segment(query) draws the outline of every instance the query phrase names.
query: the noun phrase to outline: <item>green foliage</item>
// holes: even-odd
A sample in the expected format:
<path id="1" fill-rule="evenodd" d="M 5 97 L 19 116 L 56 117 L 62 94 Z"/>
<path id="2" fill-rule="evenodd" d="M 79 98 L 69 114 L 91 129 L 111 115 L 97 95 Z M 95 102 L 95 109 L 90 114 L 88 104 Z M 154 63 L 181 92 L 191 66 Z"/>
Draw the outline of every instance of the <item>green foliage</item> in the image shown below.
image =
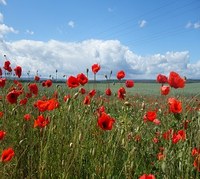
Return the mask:
<path id="1" fill-rule="evenodd" d="M 52 88 L 43 88 L 39 83 L 40 89 L 39 95 L 28 99 L 28 103 L 24 106 L 17 104 L 10 105 L 5 99 L 9 89 L 12 85 L 11 81 L 1 91 L 0 109 L 4 114 L 0 121 L 0 130 L 6 131 L 6 135 L 4 139 L 0 141 L 0 153 L 6 148 L 11 147 L 15 150 L 15 156 L 11 161 L 4 163 L 0 162 L 0 174 L 1 178 L 53 178 L 137 178 L 145 173 L 149 174 L 152 173 L 158 178 L 196 178 L 200 177 L 199 172 L 193 167 L 194 157 L 190 154 L 194 147 L 200 148 L 200 141 L 198 136 L 200 136 L 200 118 L 199 111 L 200 99 L 199 95 L 194 96 L 194 86 L 188 85 L 181 93 L 178 89 L 168 96 L 175 96 L 183 103 L 183 110 L 181 114 L 175 116 L 168 112 L 167 96 L 159 96 L 159 85 L 155 84 L 148 84 L 136 83 L 134 88 L 127 90 L 127 94 L 125 100 L 119 100 L 116 96 L 116 91 L 121 84 L 112 85 L 113 93 L 112 97 L 106 97 L 103 93 L 106 87 L 104 84 L 97 84 L 98 93 L 91 100 L 91 105 L 83 105 L 84 94 L 73 95 L 79 90 L 70 90 L 64 85 L 58 85 L 54 84 Z M 59 107 L 52 111 L 39 112 L 33 104 L 45 95 L 48 99 L 52 98 L 55 89 L 58 94 Z M 102 130 L 97 124 L 98 117 L 97 110 L 101 105 L 105 107 L 106 112 L 116 120 L 113 129 L 109 131 Z M 189 120 L 188 126 L 186 130 L 186 139 L 175 144 L 170 140 L 163 139 L 162 134 L 172 128 L 174 131 L 184 129 L 184 121 Z M 50 118 L 50 123 L 44 128 L 34 128 L 34 121 L 41 113 Z M 161 121 L 161 125 L 156 125 L 150 121 L 144 122 L 143 117 L 148 110 L 153 110 L 157 111 L 157 118 Z M 31 121 L 24 121 L 24 115 L 28 113 L 32 116 Z M 161 152 L 161 148 L 164 148 L 163 154 L 165 158 L 158 160 L 158 153 Z M 69 101 L 64 102 L 63 97 L 68 94 L 72 95 Z M 24 91 L 28 91 L 27 84 L 23 83 Z M 85 87 L 89 91 L 92 87 L 92 83 Z M 157 143 L 153 142 L 154 137 L 158 139 Z"/>

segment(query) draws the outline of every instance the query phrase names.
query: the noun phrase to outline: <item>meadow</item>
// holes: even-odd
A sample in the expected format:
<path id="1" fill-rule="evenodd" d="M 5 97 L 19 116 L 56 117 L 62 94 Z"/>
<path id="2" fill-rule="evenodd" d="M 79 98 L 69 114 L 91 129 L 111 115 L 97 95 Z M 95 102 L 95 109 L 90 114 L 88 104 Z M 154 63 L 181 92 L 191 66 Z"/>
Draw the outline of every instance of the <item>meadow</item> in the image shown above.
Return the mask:
<path id="1" fill-rule="evenodd" d="M 172 179 L 181 178 L 187 179 L 200 178 L 200 100 L 199 83 L 188 83 L 176 73 L 176 76 L 169 76 L 167 84 L 169 91 L 161 96 L 161 83 L 137 83 L 111 83 L 88 83 L 86 76 L 69 77 L 65 84 L 55 84 L 50 79 L 42 82 L 37 78 L 29 83 L 24 83 L 20 82 L 20 77 L 15 80 L 9 80 L 4 77 L 0 78 L 0 94 L 1 98 L 0 105 L 0 151 L 1 155 L 0 168 L 0 178 L 25 178 L 29 179 L 38 178 L 42 179 L 73 178 L 112 178 L 143 179 L 147 178 L 152 179 Z M 104 93 L 108 87 L 111 89 L 112 93 Z M 92 69 L 96 79 L 98 70 Z M 123 78 L 123 74 L 119 79 L 117 74 L 119 81 Z M 16 75 L 20 73 L 15 70 Z"/>

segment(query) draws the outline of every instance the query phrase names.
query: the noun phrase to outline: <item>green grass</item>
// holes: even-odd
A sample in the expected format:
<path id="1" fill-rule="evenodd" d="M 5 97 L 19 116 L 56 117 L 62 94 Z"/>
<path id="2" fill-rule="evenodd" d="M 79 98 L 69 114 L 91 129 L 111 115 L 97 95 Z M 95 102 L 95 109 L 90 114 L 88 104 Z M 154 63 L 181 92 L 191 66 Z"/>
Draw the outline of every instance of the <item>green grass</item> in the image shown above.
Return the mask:
<path id="1" fill-rule="evenodd" d="M 77 96 L 74 95 L 79 89 L 71 90 L 64 84 L 54 85 L 50 88 L 42 88 L 40 83 L 40 91 L 38 96 L 30 98 L 25 106 L 21 106 L 17 104 L 10 105 L 5 98 L 9 88 L 13 85 L 11 81 L 1 91 L 0 111 L 4 111 L 4 115 L 0 120 L 0 130 L 6 131 L 6 135 L 4 139 L 0 141 L 0 152 L 9 147 L 13 148 L 15 152 L 14 158 L 10 161 L 6 163 L 0 161 L 0 178 L 28 178 L 32 179 L 37 178 L 45 179 L 66 178 L 120 178 L 136 179 L 143 174 L 154 174 L 158 179 L 193 178 L 200 178 L 200 174 L 193 165 L 194 157 L 191 156 L 191 152 L 194 147 L 200 148 L 200 115 L 199 108 L 200 102 L 199 91 L 199 84 L 195 83 L 186 84 L 186 88 L 179 90 L 172 90 L 168 96 L 160 96 L 159 89 L 160 85 L 152 83 L 135 83 L 135 87 L 131 89 L 127 89 L 128 94 L 125 100 L 120 100 L 114 95 L 110 98 L 103 95 L 103 93 L 106 88 L 106 84 L 95 84 L 96 88 L 100 91 L 91 101 L 91 105 L 83 105 L 84 96 L 80 94 Z M 34 102 L 43 97 L 52 98 L 55 89 L 58 93 L 58 99 L 60 106 L 56 110 L 42 112 L 42 115 L 50 117 L 50 124 L 43 129 L 33 128 L 34 121 L 41 113 L 33 106 Z M 111 131 L 103 131 L 97 124 L 98 117 L 97 110 L 100 106 L 104 106 L 107 113 L 116 120 L 114 127 Z M 172 128 L 175 132 L 183 128 L 183 123 L 186 119 L 190 121 L 186 130 L 186 140 L 173 144 L 171 140 L 164 140 L 162 134 Z M 176 96 L 181 101 L 183 106 L 183 110 L 179 117 L 175 116 L 168 112 L 168 105 L 167 103 L 168 97 Z M 151 122 L 143 123 L 143 117 L 148 110 L 157 110 L 157 118 L 161 121 L 161 125 L 156 125 Z M 165 158 L 162 160 L 157 160 L 157 155 L 160 151 L 163 146 Z M 29 113 L 33 116 L 30 121 L 25 121 L 23 117 L 25 113 Z M 121 84 L 110 85 L 111 88 L 115 94 Z M 63 96 L 71 93 L 71 99 L 67 102 L 63 102 Z M 23 84 L 25 92 L 19 98 L 23 98 L 28 89 L 26 83 Z M 90 84 L 85 87 L 88 91 L 93 89 L 94 84 Z M 160 142 L 154 144 L 152 140 L 156 136 Z M 139 135 L 141 140 L 136 140 Z M 128 101 L 128 105 L 124 101 Z"/>

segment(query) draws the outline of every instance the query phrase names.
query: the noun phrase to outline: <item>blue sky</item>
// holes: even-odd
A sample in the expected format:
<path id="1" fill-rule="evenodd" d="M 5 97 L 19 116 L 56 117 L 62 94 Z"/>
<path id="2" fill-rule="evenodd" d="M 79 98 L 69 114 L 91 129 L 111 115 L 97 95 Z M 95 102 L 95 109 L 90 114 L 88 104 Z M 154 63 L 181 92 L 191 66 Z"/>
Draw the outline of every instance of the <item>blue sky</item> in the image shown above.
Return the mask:
<path id="1" fill-rule="evenodd" d="M 38 65 L 33 64 L 40 64 L 44 66 L 47 62 L 48 71 L 43 68 L 39 69 L 42 76 L 48 75 L 56 67 L 60 73 L 60 76 L 65 73 L 69 75 L 85 71 L 85 68 L 89 68 L 93 63 L 100 63 L 104 69 L 100 75 L 110 70 L 119 71 L 122 67 L 127 73 L 127 77 L 132 78 L 155 78 L 157 73 L 163 73 L 167 75 L 171 70 L 177 71 L 183 75 L 191 77 L 200 78 L 200 1 L 198 0 L 141 0 L 76 0 L 62 0 L 56 1 L 40 0 L 22 0 L 18 1 L 0 0 L 0 22 L 1 56 L 6 53 L 9 58 L 13 59 L 13 64 L 18 63 L 26 70 L 37 71 Z M 64 65 L 57 65 L 58 62 Z"/>

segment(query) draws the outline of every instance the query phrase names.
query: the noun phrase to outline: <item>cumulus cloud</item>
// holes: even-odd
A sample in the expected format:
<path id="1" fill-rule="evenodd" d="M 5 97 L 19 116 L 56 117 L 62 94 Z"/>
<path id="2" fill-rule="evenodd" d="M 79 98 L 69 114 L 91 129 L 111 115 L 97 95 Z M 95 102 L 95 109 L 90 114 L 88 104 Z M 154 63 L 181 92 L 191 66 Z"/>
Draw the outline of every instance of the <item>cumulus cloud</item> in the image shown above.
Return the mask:
<path id="1" fill-rule="evenodd" d="M 196 22 L 195 24 L 194 22 L 194 27 L 195 29 L 199 29 L 200 27 L 200 22 Z"/>
<path id="2" fill-rule="evenodd" d="M 0 24 L 0 38 L 2 38 L 5 34 L 12 33 L 17 33 L 19 32 L 12 27 L 10 27 L 4 24 Z"/>
<path id="3" fill-rule="evenodd" d="M 147 23 L 146 20 L 141 20 L 143 21 L 139 21 L 139 23 L 138 23 L 140 28 L 143 28 L 146 24 Z"/>
<path id="4" fill-rule="evenodd" d="M 3 23 L 3 20 L 4 18 L 2 13 L 0 13 L 0 23 Z"/>
<path id="5" fill-rule="evenodd" d="M 71 20 L 71 21 L 68 22 L 68 26 L 70 26 L 72 28 L 76 27 L 75 26 L 75 22 Z"/>
<path id="6" fill-rule="evenodd" d="M 156 54 L 149 56 L 141 56 L 136 54 L 117 40 L 98 40 L 93 39 L 85 41 L 70 43 L 51 40 L 47 42 L 28 40 L 21 40 L 12 42 L 0 41 L 0 56 L 7 55 L 11 62 L 13 67 L 16 65 L 21 65 L 25 76 L 30 69 L 31 75 L 35 75 L 37 70 L 42 77 L 49 77 L 49 75 L 55 76 L 56 69 L 58 72 L 58 77 L 61 78 L 65 75 L 75 75 L 82 72 L 85 73 L 87 68 L 89 69 L 89 77 L 91 80 L 93 76 L 91 69 L 92 64 L 99 63 L 102 67 L 97 75 L 97 79 L 104 79 L 104 74 L 109 74 L 112 69 L 113 73 L 113 78 L 116 79 L 115 74 L 120 70 L 124 70 L 127 74 L 126 78 L 141 79 L 155 79 L 158 73 L 160 73 L 168 75 L 171 70 L 175 71 L 179 73 L 183 76 L 187 76 L 189 78 L 200 78 L 200 60 L 195 63 L 190 63 L 189 58 L 189 51 L 173 52 L 167 52 L 163 54 Z M 2 67 L 4 61 L 0 58 L 1 65 Z"/>
<path id="7" fill-rule="evenodd" d="M 6 0 L 0 0 L 0 4 L 6 5 L 6 3 L 7 5 Z"/>

